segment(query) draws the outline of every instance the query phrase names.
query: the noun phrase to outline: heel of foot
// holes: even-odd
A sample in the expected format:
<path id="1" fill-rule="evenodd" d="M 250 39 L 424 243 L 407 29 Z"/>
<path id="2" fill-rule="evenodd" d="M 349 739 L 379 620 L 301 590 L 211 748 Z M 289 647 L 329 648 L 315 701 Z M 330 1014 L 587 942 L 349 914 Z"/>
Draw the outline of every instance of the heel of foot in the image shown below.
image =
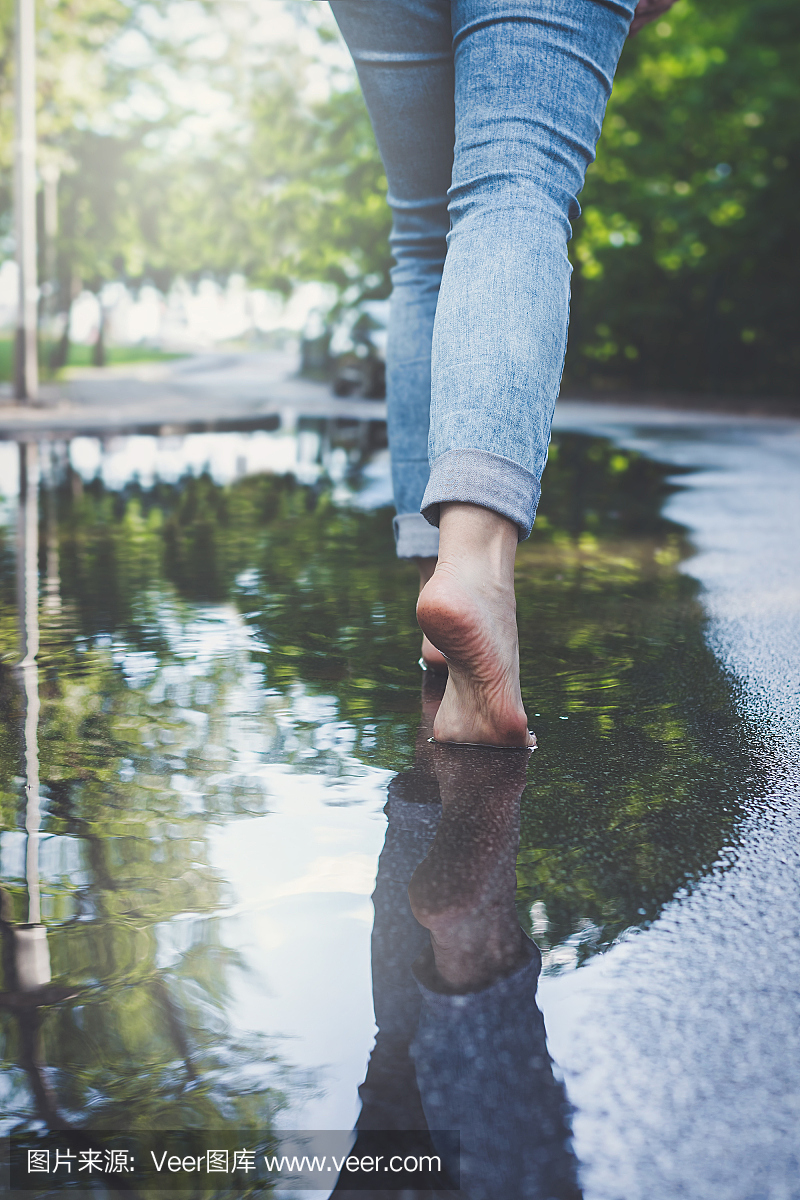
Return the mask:
<path id="1" fill-rule="evenodd" d="M 417 609 L 418 621 L 428 641 L 445 655 L 449 670 L 447 688 L 434 724 L 434 735 L 437 741 L 481 745 L 527 747 L 529 743 L 527 721 L 520 696 L 516 621 L 513 594 L 509 597 L 486 591 L 469 579 L 463 581 L 444 572 L 435 574 L 420 594 Z"/>
<path id="2" fill-rule="evenodd" d="M 479 607 L 475 602 L 459 594 L 459 590 L 450 583 L 444 584 L 434 576 L 421 593 L 417 605 L 417 621 L 426 638 L 446 659 L 463 657 L 479 632 L 482 622 Z"/>

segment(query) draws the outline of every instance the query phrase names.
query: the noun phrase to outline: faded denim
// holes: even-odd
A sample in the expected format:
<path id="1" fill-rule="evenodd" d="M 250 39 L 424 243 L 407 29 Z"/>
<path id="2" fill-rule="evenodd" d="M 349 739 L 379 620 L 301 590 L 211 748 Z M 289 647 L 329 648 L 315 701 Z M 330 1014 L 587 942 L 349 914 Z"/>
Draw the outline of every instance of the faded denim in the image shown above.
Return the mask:
<path id="1" fill-rule="evenodd" d="M 331 0 L 332 9 L 355 62 L 385 168 L 392 215 L 393 287 L 387 355 L 387 403 L 399 556 L 435 555 L 440 503 L 465 500 L 494 510 L 517 523 L 521 539 L 528 536 L 534 520 L 566 348 L 571 270 L 566 250 L 587 166 L 593 159 L 616 66 L 635 8 L 635 0 Z"/>

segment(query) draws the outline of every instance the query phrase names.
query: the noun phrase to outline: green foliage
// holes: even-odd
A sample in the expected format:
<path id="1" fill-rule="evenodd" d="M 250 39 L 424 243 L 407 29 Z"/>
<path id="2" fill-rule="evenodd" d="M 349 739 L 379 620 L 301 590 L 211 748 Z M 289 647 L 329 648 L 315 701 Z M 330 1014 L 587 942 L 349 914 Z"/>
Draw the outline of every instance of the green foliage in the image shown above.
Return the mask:
<path id="1" fill-rule="evenodd" d="M 159 240 L 169 261 L 189 279 L 205 272 L 223 277 L 234 270 L 244 273 L 250 282 L 288 295 L 299 280 L 330 282 L 349 302 L 387 295 L 390 258 L 388 246 L 389 217 L 385 199 L 387 185 L 360 92 L 352 87 L 334 86 L 323 100 L 307 100 L 306 76 L 309 63 L 299 54 L 285 47 L 255 73 L 251 87 L 237 102 L 242 105 L 239 135 L 217 139 L 206 153 L 194 154 L 168 168 L 162 182 L 154 179 L 151 194 L 158 198 Z"/>
<path id="2" fill-rule="evenodd" d="M 268 251 L 256 276 L 263 284 L 288 288 L 296 278 L 317 279 L 332 283 L 343 293 L 354 284 L 352 301 L 389 295 L 388 272 L 391 261 L 388 246 L 389 219 L 385 200 L 387 185 L 360 92 L 334 89 L 325 101 L 305 106 L 296 98 L 296 80 L 283 78 L 279 87 L 256 96 L 253 107 L 254 137 L 252 149 L 256 161 L 269 165 L 261 177 L 261 203 L 255 208 L 256 225 L 264 231 Z"/>
<path id="3" fill-rule="evenodd" d="M 185 357 L 180 354 L 161 351 L 152 346 L 142 345 L 114 346 L 108 348 L 106 354 L 106 363 L 110 366 L 142 362 L 155 362 L 172 361 Z M 73 367 L 80 368 L 92 365 L 91 348 L 85 345 L 71 344 L 67 367 Z"/>
<path id="4" fill-rule="evenodd" d="M 291 47 L 252 47 L 246 24 L 236 31 L 223 8 L 205 6 L 227 48 L 218 61 L 192 59 L 190 48 L 158 39 L 148 6 L 108 0 L 52 0 L 40 29 L 40 121 L 43 162 L 61 169 L 58 292 L 62 312 L 79 284 L 98 289 L 111 278 L 168 288 L 174 279 L 242 272 L 251 283 L 289 294 L 299 281 L 316 280 L 332 284 L 339 306 L 389 294 L 387 184 L 361 96 L 351 75 L 328 71 L 327 91 L 310 88 L 312 61 Z M 800 356 L 794 285 L 799 267 L 793 225 L 798 173 L 795 130 L 800 119 L 800 12 L 794 0 L 680 0 L 670 13 L 625 46 L 595 165 L 590 169 L 570 253 L 574 263 L 572 324 L 564 387 L 796 394 Z M 228 104 L 230 117 L 223 133 L 188 136 L 187 109 L 178 110 L 159 83 L 159 65 L 206 76 Z M 11 134 L 10 4 L 0 11 L 0 204 L 8 225 Z M 146 66 L 128 67 L 111 52 L 122 35 L 135 29 L 149 47 Z M 135 97 L 144 89 L 161 96 L 160 117 L 135 118 Z M 317 23 L 321 46 L 333 35 L 324 21 Z"/>
<path id="5" fill-rule="evenodd" d="M 10 381 L 13 377 L 13 367 L 14 343 L 12 338 L 2 338 L 0 341 L 0 380 L 5 381 Z"/>
<path id="6" fill-rule="evenodd" d="M 213 268 L 210 251 L 218 242 L 212 234 L 202 247 L 195 239 L 183 257 L 174 252 L 168 236 L 180 223 L 180 207 L 170 226 L 165 220 L 165 205 L 175 204 L 185 192 L 186 154 L 176 153 L 169 142 L 188 112 L 176 99 L 174 81 L 192 57 L 192 38 L 166 37 L 161 20 L 171 7 L 167 0 L 45 0 L 37 14 L 38 164 L 57 192 L 58 228 L 53 236 L 40 227 L 40 279 L 49 286 L 44 313 L 66 317 L 76 294 L 84 287 L 99 293 L 107 282 L 120 280 L 135 287 L 146 281 L 167 291 L 179 271 L 190 276 L 195 270 Z M 0 8 L 0 218 L 7 229 L 11 227 L 11 191 L 13 72 L 11 68 L 12 5 Z M 69 348 L 67 334 L 54 356 L 55 366 L 64 366 Z M 95 361 L 106 360 L 101 339 Z M 228 259 L 223 268 L 227 276 L 237 265 Z"/>
<path id="7" fill-rule="evenodd" d="M 57 277 L 64 307 L 68 309 L 70 296 L 80 284 L 98 293 L 104 284 L 116 279 L 131 280 L 141 276 L 145 267 L 148 249 L 142 227 L 141 197 L 144 193 L 141 171 L 140 133 L 123 137 L 86 130 L 69 131 L 61 141 L 75 167 L 61 178 L 59 189 L 59 231 L 57 241 Z"/>
<path id="8" fill-rule="evenodd" d="M 800 12 L 793 0 L 681 0 L 667 15 L 625 46 L 594 167 L 590 168 L 571 250 L 575 267 L 572 329 L 565 385 L 797 394 L 800 362 L 794 280 L 800 268 L 794 225 L 795 198 L 800 180 L 795 130 L 800 120 Z"/>

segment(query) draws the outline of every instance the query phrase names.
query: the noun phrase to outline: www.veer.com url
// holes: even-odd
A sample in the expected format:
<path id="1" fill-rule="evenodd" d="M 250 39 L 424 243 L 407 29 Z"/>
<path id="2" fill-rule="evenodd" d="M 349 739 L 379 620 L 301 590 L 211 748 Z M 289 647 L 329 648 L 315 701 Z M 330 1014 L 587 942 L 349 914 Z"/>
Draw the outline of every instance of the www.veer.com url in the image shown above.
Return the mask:
<path id="1" fill-rule="evenodd" d="M 387 1160 L 382 1171 L 395 1173 L 404 1172 L 414 1173 L 424 1171 L 441 1173 L 442 1169 L 441 1158 L 436 1155 L 355 1156 L 351 1155 L 336 1159 L 334 1155 L 309 1158 L 305 1157 L 269 1156 L 265 1155 L 264 1160 L 269 1172 L 274 1175 L 285 1173 L 300 1174 L 334 1171 L 338 1174 L 344 1170 L 352 1173 L 359 1172 L 370 1173 L 380 1171 L 382 1161 Z"/>

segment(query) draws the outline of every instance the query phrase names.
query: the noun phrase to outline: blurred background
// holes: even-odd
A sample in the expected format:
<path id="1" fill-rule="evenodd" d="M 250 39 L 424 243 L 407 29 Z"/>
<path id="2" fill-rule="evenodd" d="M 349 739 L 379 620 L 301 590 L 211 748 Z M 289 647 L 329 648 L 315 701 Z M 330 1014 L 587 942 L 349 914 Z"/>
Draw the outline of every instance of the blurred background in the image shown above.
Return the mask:
<path id="1" fill-rule="evenodd" d="M 380 397 L 389 265 L 385 179 L 353 71 L 327 5 L 311 0 L 41 0 L 37 10 L 38 172 L 40 373 L 51 380 L 72 369 L 183 354 L 216 345 L 295 352 L 305 375 L 333 380 L 335 391 Z M 680 0 L 673 10 L 626 46 L 595 163 L 589 172 L 571 250 L 574 271 L 571 337 L 564 380 L 566 394 L 624 392 L 718 396 L 797 398 L 800 361 L 796 281 L 800 265 L 795 216 L 800 118 L 800 11 L 795 0 Z M 12 200 L 13 120 L 13 3 L 2 0 L 0 42 L 0 376 L 10 380 L 16 301 Z"/>

